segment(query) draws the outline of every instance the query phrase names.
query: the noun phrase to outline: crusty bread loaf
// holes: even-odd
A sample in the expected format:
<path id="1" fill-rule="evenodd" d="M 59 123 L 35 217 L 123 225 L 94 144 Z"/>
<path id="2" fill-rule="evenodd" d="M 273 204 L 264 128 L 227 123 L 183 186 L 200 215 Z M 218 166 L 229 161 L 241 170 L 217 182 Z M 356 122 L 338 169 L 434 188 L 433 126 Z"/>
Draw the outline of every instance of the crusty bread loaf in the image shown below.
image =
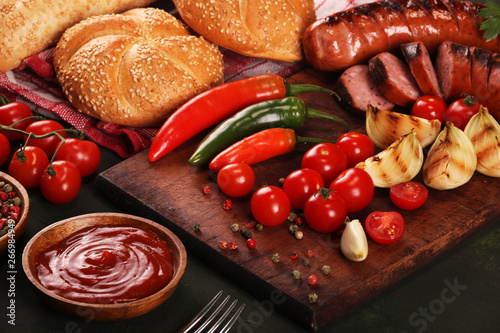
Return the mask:
<path id="1" fill-rule="evenodd" d="M 249 0 L 245 1 L 233 0 L 215 0 L 209 1 L 187 0 L 172 0 L 182 18 L 192 29 L 212 42 L 222 47 L 247 56 L 271 59 L 289 62 L 298 61 L 303 58 L 301 39 L 303 31 L 315 20 L 314 0 Z"/>
<path id="2" fill-rule="evenodd" d="M 108 0 L 104 1 L 86 0 L 1 0 L 0 5 L 0 72 L 5 72 L 18 67 L 24 58 L 40 52 L 56 43 L 66 29 L 89 16 L 102 14 L 119 13 L 133 8 L 145 6 L 156 0 Z"/>
<path id="3" fill-rule="evenodd" d="M 223 82 L 223 59 L 218 47 L 201 37 L 192 36 L 183 24 L 174 17 L 162 10 L 153 8 L 138 8 L 119 14 L 94 16 L 77 24 L 66 31 L 57 45 L 54 56 L 54 61 L 57 77 L 68 99 L 79 111 L 105 121 L 124 126 L 139 127 L 159 127 L 176 108 L 199 93 Z"/>

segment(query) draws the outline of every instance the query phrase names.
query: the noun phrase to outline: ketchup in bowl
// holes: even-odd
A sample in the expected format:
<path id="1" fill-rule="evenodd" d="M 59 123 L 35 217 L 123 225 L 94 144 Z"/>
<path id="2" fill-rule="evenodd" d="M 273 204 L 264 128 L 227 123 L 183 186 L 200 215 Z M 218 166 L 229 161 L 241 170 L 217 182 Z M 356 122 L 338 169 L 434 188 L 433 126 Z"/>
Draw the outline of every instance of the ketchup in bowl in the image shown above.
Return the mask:
<path id="1" fill-rule="evenodd" d="M 58 295 L 76 301 L 97 304 L 108 304 L 129 302 L 149 296 L 165 287 L 171 279 L 174 272 L 172 254 L 166 243 L 151 231 L 131 226 L 98 226 L 83 229 L 66 238 L 62 242 L 39 253 L 35 259 L 35 263 L 39 281 L 46 288 Z"/>

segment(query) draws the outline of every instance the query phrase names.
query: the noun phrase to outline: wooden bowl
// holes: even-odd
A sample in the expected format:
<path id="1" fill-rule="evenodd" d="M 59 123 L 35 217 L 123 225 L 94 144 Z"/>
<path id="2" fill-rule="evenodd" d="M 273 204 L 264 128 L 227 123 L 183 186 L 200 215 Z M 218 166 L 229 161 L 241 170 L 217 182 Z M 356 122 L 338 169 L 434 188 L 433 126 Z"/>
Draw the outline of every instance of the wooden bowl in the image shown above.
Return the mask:
<path id="1" fill-rule="evenodd" d="M 154 309 L 166 301 L 173 293 L 177 287 L 186 268 L 187 258 L 185 247 L 175 234 L 166 228 L 150 220 L 131 215 L 115 213 L 94 213 L 73 217 L 53 224 L 43 229 L 32 238 L 25 247 L 22 258 L 23 268 L 28 278 L 38 290 L 41 296 L 49 305 L 62 312 L 71 316 L 75 316 L 98 321 L 111 321 L 127 319 L 142 315 Z M 37 254 L 62 241 L 67 237 L 82 229 L 92 226 L 113 226 L 111 225 L 130 226 L 145 229 L 153 232 L 166 242 L 172 253 L 174 268 L 174 273 L 169 283 L 159 291 L 152 295 L 141 299 L 124 303 L 108 304 L 94 304 L 79 302 L 62 297 L 47 289 L 40 283 L 35 264 Z"/>
<path id="2" fill-rule="evenodd" d="M 5 173 L 0 172 L 0 181 L 4 181 L 7 183 L 11 184 L 18 197 L 20 197 L 22 201 L 20 215 L 19 219 L 14 228 L 12 232 L 6 234 L 0 237 L 0 254 L 6 251 L 9 243 L 9 239 L 15 240 L 19 239 L 24 232 L 28 223 L 29 217 L 30 205 L 29 198 L 28 194 L 26 190 L 16 179 Z M 13 241 L 11 240 L 11 244 Z"/>

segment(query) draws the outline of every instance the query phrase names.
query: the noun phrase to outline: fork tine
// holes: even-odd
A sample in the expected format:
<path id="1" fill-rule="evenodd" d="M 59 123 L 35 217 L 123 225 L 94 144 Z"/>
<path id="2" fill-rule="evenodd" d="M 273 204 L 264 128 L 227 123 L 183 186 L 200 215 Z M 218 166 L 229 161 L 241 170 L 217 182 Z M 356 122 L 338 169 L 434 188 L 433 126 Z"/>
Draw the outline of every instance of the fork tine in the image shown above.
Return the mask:
<path id="1" fill-rule="evenodd" d="M 228 301 L 230 297 L 231 296 L 227 296 L 216 309 L 195 332 L 196 333 L 198 333 L 202 331 L 205 327 L 209 325 L 212 321 L 218 314 L 222 309 L 224 306 Z"/>
<path id="2" fill-rule="evenodd" d="M 245 308 L 245 304 L 243 303 L 238 309 L 231 319 L 226 324 L 222 329 L 220 332 L 221 333 L 227 333 L 232 327 L 235 323 L 239 317 L 244 308 Z"/>
<path id="3" fill-rule="evenodd" d="M 207 333 L 212 333 L 216 330 L 229 314 L 231 311 L 235 306 L 238 301 L 239 300 L 234 300 L 232 303 L 225 312 L 212 327 Z"/>
<path id="4" fill-rule="evenodd" d="M 218 299 L 219 299 L 223 292 L 223 290 L 220 290 L 214 297 L 193 319 L 180 330 L 180 332 L 187 332 L 199 322 L 203 317 L 212 307 Z"/>

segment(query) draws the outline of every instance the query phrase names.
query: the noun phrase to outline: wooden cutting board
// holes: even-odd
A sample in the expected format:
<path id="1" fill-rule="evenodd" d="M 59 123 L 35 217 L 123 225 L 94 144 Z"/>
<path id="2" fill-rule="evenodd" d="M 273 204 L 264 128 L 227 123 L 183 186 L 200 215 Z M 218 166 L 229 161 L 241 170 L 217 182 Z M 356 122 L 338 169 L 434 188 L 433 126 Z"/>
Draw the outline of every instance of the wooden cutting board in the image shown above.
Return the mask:
<path id="1" fill-rule="evenodd" d="M 251 230 L 257 243 L 256 248 L 251 250 L 246 247 L 244 237 L 229 230 L 230 224 L 237 223 L 243 226 L 252 221 L 249 205 L 250 195 L 237 199 L 232 198 L 233 208 L 227 211 L 222 208 L 222 202 L 229 198 L 218 190 L 215 175 L 206 168 L 191 166 L 186 162 L 206 132 L 200 134 L 154 164 L 148 162 L 146 150 L 97 175 L 96 185 L 110 198 L 136 213 L 152 219 L 170 228 L 183 241 L 189 252 L 198 256 L 221 273 L 232 278 L 261 300 L 263 305 L 276 308 L 305 326 L 318 329 L 332 322 L 422 267 L 488 225 L 500 219 L 500 180 L 476 173 L 471 181 L 457 189 L 445 191 L 430 190 L 428 202 L 416 211 L 400 211 L 390 202 L 388 189 L 376 189 L 374 199 L 364 211 L 349 215 L 351 219 L 358 218 L 362 221 L 372 210 L 399 211 L 405 218 L 406 230 L 402 239 L 393 245 L 381 245 L 369 240 L 369 256 L 364 262 L 350 262 L 340 253 L 339 238 L 334 234 L 322 234 L 314 232 L 306 226 L 300 226 L 305 238 L 297 240 L 287 231 L 290 223 L 286 222 L 279 226 L 267 228 L 260 232 Z M 255 189 L 262 184 L 279 185 L 279 179 L 300 167 L 301 156 L 313 145 L 302 144 L 294 153 L 254 165 L 256 177 Z M 318 92 L 299 95 L 309 107 L 339 115 L 348 121 L 352 130 L 365 133 L 363 118 L 356 117 L 341 108 L 332 97 Z M 316 136 L 334 140 L 343 133 L 341 126 L 311 118 L 297 133 L 303 136 Z M 317 84 L 332 88 L 335 77 L 309 68 L 289 78 L 289 83 L 306 83 Z M 219 249 L 219 241 L 235 242 L 240 247 L 233 251 Z M 318 276 L 318 284 L 312 288 L 305 280 L 311 274 Z M 312 250 L 314 254 L 307 266 L 302 263 L 306 250 Z M 313 292 L 319 296 L 318 302 L 310 305 L 308 297 Z M 294 280 L 291 273 L 295 268 L 301 272 L 302 279 Z M 330 275 L 323 275 L 320 268 L 328 264 L 331 268 Z M 208 196 L 201 193 L 204 185 L 210 186 L 212 191 Z M 280 263 L 273 263 L 271 259 L 276 252 L 282 257 Z M 201 224 L 201 231 L 192 231 L 195 224 Z M 294 253 L 300 255 L 296 260 L 289 257 Z M 415 180 L 423 181 L 420 173 Z"/>

